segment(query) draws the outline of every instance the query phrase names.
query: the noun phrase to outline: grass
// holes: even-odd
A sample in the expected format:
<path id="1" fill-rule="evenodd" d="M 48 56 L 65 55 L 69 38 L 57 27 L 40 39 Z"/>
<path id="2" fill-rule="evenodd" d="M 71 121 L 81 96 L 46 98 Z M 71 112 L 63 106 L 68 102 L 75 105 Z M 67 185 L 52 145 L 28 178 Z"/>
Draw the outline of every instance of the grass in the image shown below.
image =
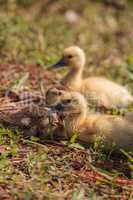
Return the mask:
<path id="1" fill-rule="evenodd" d="M 12 0 L 4 1 L 0 0 L 0 67 L 1 71 L 0 78 L 1 88 L 13 88 L 18 89 L 24 84 L 28 89 L 41 90 L 45 90 L 47 86 L 60 77 L 64 71 L 58 72 L 48 72 L 44 70 L 49 66 L 58 60 L 64 47 L 75 44 L 83 48 L 87 55 L 87 60 L 85 76 L 93 74 L 106 76 L 106 77 L 124 85 L 133 93 L 133 35 L 132 26 L 133 16 L 132 12 L 133 8 L 132 1 L 121 1 L 124 7 L 119 9 L 118 6 L 104 4 L 105 1 L 76 1 L 63 0 L 53 1 L 48 0 L 44 3 L 43 1 L 24 0 L 18 1 Z M 0 128 L 0 195 L 1 199 L 22 199 L 26 200 L 35 199 L 70 199 L 74 200 L 91 199 L 133 199 L 133 157 L 127 152 L 122 151 L 121 156 L 105 152 L 96 145 L 93 148 L 89 147 L 83 147 L 75 143 L 76 134 L 69 143 L 58 143 L 52 142 L 43 144 L 33 138 L 26 140 L 22 137 L 20 132 L 14 134 L 11 130 Z M 75 17 L 74 23 L 69 13 L 73 13 Z"/>

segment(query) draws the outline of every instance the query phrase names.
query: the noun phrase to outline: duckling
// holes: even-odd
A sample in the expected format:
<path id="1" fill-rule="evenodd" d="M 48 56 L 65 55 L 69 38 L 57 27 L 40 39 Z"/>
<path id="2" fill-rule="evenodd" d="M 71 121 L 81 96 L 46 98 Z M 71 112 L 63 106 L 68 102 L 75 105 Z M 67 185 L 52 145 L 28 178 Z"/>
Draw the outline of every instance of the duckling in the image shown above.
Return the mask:
<path id="1" fill-rule="evenodd" d="M 57 132 L 58 136 L 68 139 L 74 134 L 72 133 L 77 133 L 78 135 L 78 140 L 81 142 L 86 143 L 88 144 L 93 143 L 96 141 L 97 137 L 101 137 L 103 142 L 104 146 L 107 150 L 113 148 L 111 147 L 118 149 L 123 148 L 127 150 L 129 150 L 133 149 L 133 124 L 131 123 L 123 117 L 118 116 L 114 116 L 102 114 L 89 113 L 87 109 L 88 107 L 87 102 L 83 95 L 77 92 L 67 92 L 66 94 L 61 96 L 60 101 L 60 103 L 59 103 L 54 107 L 58 112 L 63 113 L 63 122 L 65 131 L 63 132 L 58 133 Z"/>
<path id="2" fill-rule="evenodd" d="M 15 100 L 9 98 L 8 103 L 7 101 L 7 97 L 4 98 L 2 97 L 3 104 L 0 104 L 0 122 L 4 127 L 9 128 L 16 131 L 17 129 L 21 130 L 24 134 L 24 136 L 28 137 L 38 135 L 38 133 L 41 133 L 41 136 L 45 136 L 48 134 L 49 128 L 49 126 L 51 131 L 55 129 L 57 118 L 55 114 L 54 115 L 50 114 L 50 110 L 45 104 L 44 97 L 39 95 L 33 94 L 27 92 L 23 97 L 22 93 L 18 94 L 18 100 L 14 99 Z"/>
<path id="3" fill-rule="evenodd" d="M 51 67 L 53 68 L 57 68 L 65 66 L 69 66 L 69 71 L 66 75 L 60 82 L 61 85 L 65 86 L 68 90 L 73 91 L 77 91 L 83 94 L 89 101 L 90 102 L 94 103 L 100 106 L 109 107 L 124 107 L 133 102 L 133 97 L 124 87 L 105 78 L 101 77 L 97 77 L 93 76 L 85 79 L 83 79 L 83 74 L 84 66 L 86 61 L 85 54 L 83 50 L 77 46 L 73 46 L 66 48 L 63 53 L 61 60 Z"/>

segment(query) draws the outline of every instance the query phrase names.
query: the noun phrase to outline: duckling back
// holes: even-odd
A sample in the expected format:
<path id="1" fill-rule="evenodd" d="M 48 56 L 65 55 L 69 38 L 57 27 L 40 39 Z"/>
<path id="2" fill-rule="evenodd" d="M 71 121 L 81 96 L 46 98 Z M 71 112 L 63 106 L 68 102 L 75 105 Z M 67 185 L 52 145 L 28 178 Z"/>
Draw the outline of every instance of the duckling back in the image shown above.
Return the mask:
<path id="1" fill-rule="evenodd" d="M 121 148 L 129 150 L 132 150 L 133 148 L 133 124 L 128 121 L 122 117 L 113 116 L 101 115 L 97 121 L 96 120 L 95 126 L 97 130 L 97 132 L 96 136 L 102 136 L 103 138 L 103 142 L 104 146 L 106 149 L 110 149 L 114 147 L 115 148 L 119 149 Z"/>
<path id="2" fill-rule="evenodd" d="M 130 122 L 133 123 L 133 112 L 130 112 L 125 115 L 125 119 Z"/>
<path id="3" fill-rule="evenodd" d="M 127 89 L 122 86 L 104 78 L 96 77 L 91 77 L 87 79 L 84 79 L 83 81 L 80 90 L 81 93 L 84 94 L 88 101 L 93 102 L 94 102 L 99 105 L 103 105 L 106 107 L 125 107 L 132 102 L 133 102 L 133 96 L 129 93 Z"/>
<path id="4" fill-rule="evenodd" d="M 67 118 L 67 121 L 64 120 L 65 126 L 65 130 L 67 134 L 65 135 L 66 139 L 68 139 L 72 137 L 73 133 L 77 133 L 78 134 L 78 138 L 77 138 L 79 142 L 84 143 L 88 145 L 96 142 L 100 140 L 106 150 L 117 149 L 133 150 L 133 124 L 128 121 L 122 117 L 113 116 L 101 114 L 89 114 L 86 118 L 82 123 L 83 124 L 77 123 L 77 121 L 71 118 Z M 81 121 L 79 117 L 78 122 Z"/>

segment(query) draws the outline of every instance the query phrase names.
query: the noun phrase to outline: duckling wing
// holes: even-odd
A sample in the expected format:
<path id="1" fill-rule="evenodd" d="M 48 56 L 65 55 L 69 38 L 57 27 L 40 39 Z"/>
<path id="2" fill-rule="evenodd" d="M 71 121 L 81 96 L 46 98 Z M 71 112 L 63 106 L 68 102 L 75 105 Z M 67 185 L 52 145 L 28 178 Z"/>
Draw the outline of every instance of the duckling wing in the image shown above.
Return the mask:
<path id="1" fill-rule="evenodd" d="M 96 123 L 97 130 L 99 130 L 98 134 L 103 136 L 104 142 L 105 147 L 108 148 L 112 148 L 113 146 L 116 148 L 123 148 L 129 150 L 129 149 L 133 150 L 133 124 L 129 122 L 125 119 L 121 117 L 112 116 L 108 116 L 104 115 L 101 118 L 100 116 L 98 121 L 97 119 L 97 125 Z"/>
<path id="2" fill-rule="evenodd" d="M 125 115 L 125 119 L 130 122 L 133 123 L 133 112 L 130 112 Z"/>
<path id="3" fill-rule="evenodd" d="M 102 103 L 104 106 L 109 107 L 122 107 L 126 106 L 130 103 L 133 102 L 133 96 L 129 93 L 127 89 L 122 86 L 104 78 L 96 77 L 91 77 L 82 81 L 81 92 L 87 97 L 88 101 L 95 100 L 97 104 L 98 103 Z"/>

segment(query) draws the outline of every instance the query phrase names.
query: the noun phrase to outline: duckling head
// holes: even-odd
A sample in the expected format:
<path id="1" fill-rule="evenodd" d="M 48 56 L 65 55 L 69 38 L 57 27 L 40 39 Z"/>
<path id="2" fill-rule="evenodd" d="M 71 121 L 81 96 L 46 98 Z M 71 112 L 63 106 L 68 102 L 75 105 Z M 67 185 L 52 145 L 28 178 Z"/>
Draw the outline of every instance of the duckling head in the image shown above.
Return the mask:
<path id="1" fill-rule="evenodd" d="M 54 87 L 50 88 L 49 88 L 46 93 L 46 104 L 49 106 L 53 106 L 57 104 L 60 100 L 61 97 L 65 95 L 66 92 L 63 90 L 58 89 Z"/>
<path id="2" fill-rule="evenodd" d="M 58 112 L 62 112 L 64 115 L 69 116 L 69 115 L 74 116 L 76 115 L 78 118 L 80 115 L 85 116 L 87 115 L 87 103 L 84 97 L 84 96 L 77 92 L 66 92 L 68 93 L 63 92 L 65 93 L 60 96 L 60 100 L 58 104 L 54 107 Z"/>
<path id="3" fill-rule="evenodd" d="M 72 70 L 78 70 L 83 68 L 85 64 L 85 54 L 83 50 L 77 46 L 73 46 L 69 47 L 64 49 L 66 50 L 64 50 L 62 58 L 55 64 L 51 67 L 54 68 L 58 68 L 66 66 L 71 67 Z"/>

